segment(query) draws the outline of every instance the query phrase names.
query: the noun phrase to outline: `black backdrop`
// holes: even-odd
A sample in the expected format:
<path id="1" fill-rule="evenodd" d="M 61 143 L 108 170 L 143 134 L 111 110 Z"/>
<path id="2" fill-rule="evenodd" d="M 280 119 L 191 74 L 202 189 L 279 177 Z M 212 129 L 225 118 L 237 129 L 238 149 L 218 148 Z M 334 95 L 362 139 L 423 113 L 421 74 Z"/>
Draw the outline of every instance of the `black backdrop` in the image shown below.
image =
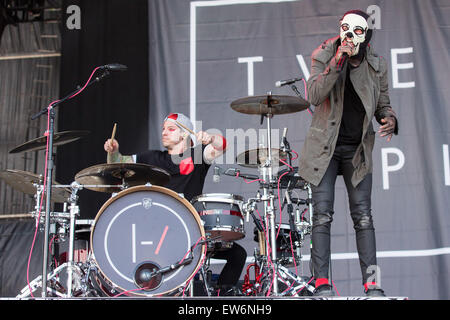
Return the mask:
<path id="1" fill-rule="evenodd" d="M 92 85 L 75 98 L 59 106 L 57 123 L 58 131 L 75 130 L 89 130 L 90 134 L 85 138 L 58 148 L 56 163 L 56 179 L 59 183 L 66 184 L 72 183 L 77 172 L 88 167 L 106 162 L 106 154 L 103 150 L 104 141 L 111 136 L 113 125 L 117 123 L 116 138 L 122 143 L 120 149 L 124 154 L 135 152 L 138 146 L 148 146 L 148 69 L 148 25 L 147 0 L 120 1 L 120 0 L 82 1 L 64 0 L 62 6 L 64 10 L 70 5 L 79 5 L 81 14 L 81 29 L 69 30 L 63 22 L 61 31 L 62 39 L 62 50 L 60 91 L 62 97 L 73 91 L 77 85 L 84 85 L 95 67 L 111 63 L 119 63 L 128 66 L 127 72 L 114 72 L 100 82 Z M 80 218 L 93 219 L 101 206 L 110 195 L 85 189 L 79 193 Z M 66 13 L 65 22 L 70 15 Z"/>

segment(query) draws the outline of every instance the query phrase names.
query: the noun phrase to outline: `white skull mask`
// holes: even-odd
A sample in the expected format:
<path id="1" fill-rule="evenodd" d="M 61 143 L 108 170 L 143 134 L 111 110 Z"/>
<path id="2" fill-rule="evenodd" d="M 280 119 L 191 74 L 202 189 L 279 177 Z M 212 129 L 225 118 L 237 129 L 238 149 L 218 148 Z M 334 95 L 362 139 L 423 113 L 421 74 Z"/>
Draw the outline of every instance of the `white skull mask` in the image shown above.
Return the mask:
<path id="1" fill-rule="evenodd" d="M 360 46 L 366 39 L 367 32 L 368 28 L 368 24 L 365 18 L 360 15 L 352 13 L 348 13 L 350 14 L 345 15 L 341 21 L 340 26 L 340 34 L 341 44 L 346 38 L 347 42 L 352 42 L 355 48 L 352 55 L 353 56 L 358 54 Z"/>

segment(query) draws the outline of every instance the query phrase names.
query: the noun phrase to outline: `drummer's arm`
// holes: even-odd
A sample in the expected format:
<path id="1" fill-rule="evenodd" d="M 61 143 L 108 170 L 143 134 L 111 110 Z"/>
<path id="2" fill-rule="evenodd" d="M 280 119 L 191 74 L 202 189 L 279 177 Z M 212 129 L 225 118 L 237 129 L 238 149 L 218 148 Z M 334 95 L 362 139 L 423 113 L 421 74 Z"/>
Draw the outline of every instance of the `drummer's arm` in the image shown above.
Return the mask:
<path id="1" fill-rule="evenodd" d="M 107 163 L 135 163 L 135 159 L 134 156 L 124 155 L 122 155 L 119 151 L 119 145 L 116 139 L 113 140 L 109 139 L 105 142 L 104 147 L 104 149 L 107 153 Z"/>
<path id="2" fill-rule="evenodd" d="M 212 163 L 212 162 L 226 151 L 227 146 L 227 142 L 225 138 L 223 136 L 219 135 L 210 135 L 210 141 L 206 141 L 210 143 L 204 143 L 202 144 L 207 144 L 204 151 L 204 158 L 208 163 Z"/>

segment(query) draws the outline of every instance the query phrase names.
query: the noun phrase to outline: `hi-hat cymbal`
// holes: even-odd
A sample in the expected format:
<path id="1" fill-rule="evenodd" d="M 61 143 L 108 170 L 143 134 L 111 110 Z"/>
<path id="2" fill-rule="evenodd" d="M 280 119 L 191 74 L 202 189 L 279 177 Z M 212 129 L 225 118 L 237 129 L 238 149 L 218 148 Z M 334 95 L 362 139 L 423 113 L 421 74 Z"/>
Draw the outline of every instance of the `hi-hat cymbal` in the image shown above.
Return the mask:
<path id="1" fill-rule="evenodd" d="M 13 188 L 26 194 L 32 195 L 36 194 L 37 189 L 36 185 L 43 185 L 43 177 L 39 175 L 29 172 L 9 169 L 4 171 L 0 172 L 0 178 L 2 179 Z M 59 183 L 52 181 L 51 201 L 57 203 L 62 203 L 67 201 L 70 196 L 71 192 L 69 188 L 65 187 L 56 187 Z"/>
<path id="2" fill-rule="evenodd" d="M 236 159 L 237 164 L 245 167 L 256 168 L 264 166 L 266 161 L 268 158 L 268 148 L 258 148 L 254 149 L 248 150 L 238 155 Z M 279 149 L 272 148 L 272 163 L 274 164 L 278 163 L 278 166 L 283 166 L 284 164 L 279 159 L 287 159 L 287 153 Z"/>
<path id="3" fill-rule="evenodd" d="M 72 142 L 77 140 L 89 134 L 90 131 L 77 130 L 75 131 L 65 131 L 53 134 L 53 146 L 57 146 Z M 43 136 L 39 137 L 24 143 L 24 144 L 18 146 L 10 151 L 8 152 L 13 153 L 26 152 L 40 150 L 45 149 L 47 144 L 47 136 Z"/>
<path id="4" fill-rule="evenodd" d="M 95 191 L 111 193 L 120 192 L 124 182 L 129 187 L 141 185 L 145 185 L 147 183 L 154 185 L 164 186 L 170 181 L 170 174 L 166 171 L 158 167 L 150 165 L 137 163 L 112 163 L 110 164 L 100 164 L 82 170 L 75 175 L 75 180 L 82 185 L 89 185 L 85 188 Z"/>
<path id="5" fill-rule="evenodd" d="M 292 96 L 273 95 L 269 96 L 265 95 L 266 96 L 252 96 L 243 98 L 236 100 L 231 103 L 231 108 L 236 111 L 241 113 L 250 114 L 257 114 L 261 115 L 266 114 L 272 114 L 272 115 L 298 112 L 307 109 L 310 103 L 300 97 Z M 270 109 L 269 106 L 269 101 L 270 103 Z"/>

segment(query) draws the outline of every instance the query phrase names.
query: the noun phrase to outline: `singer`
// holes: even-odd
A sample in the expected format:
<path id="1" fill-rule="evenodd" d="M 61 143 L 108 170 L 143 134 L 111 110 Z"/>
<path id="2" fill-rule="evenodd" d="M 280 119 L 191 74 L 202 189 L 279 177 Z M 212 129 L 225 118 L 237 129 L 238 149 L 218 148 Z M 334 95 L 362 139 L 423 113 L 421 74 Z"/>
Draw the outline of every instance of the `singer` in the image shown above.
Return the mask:
<path id="1" fill-rule="evenodd" d="M 342 175 L 347 189 L 350 212 L 356 236 L 356 241 L 362 275 L 363 290 L 367 296 L 385 296 L 379 283 L 368 281 L 373 274 L 367 272 L 369 267 L 377 265 L 375 233 L 371 210 L 372 169 L 373 169 L 372 154 L 375 138 L 372 121 L 374 117 L 380 125 L 378 132 L 390 142 L 393 134 L 398 134 L 398 125 L 395 113 L 391 107 L 388 90 L 387 64 L 383 57 L 377 55 L 369 44 L 372 34 L 367 21 L 369 17 L 366 13 L 359 10 L 353 10 L 345 13 L 340 22 L 340 35 L 325 41 L 312 54 L 311 72 L 307 84 L 309 100 L 316 107 L 299 161 L 299 174 L 312 185 L 314 210 L 313 215 L 312 244 L 311 256 L 312 264 L 312 272 L 315 279 L 315 295 L 335 295 L 329 273 L 330 255 L 330 231 L 334 213 L 333 209 L 336 177 Z"/>
<path id="2" fill-rule="evenodd" d="M 193 132 L 193 124 L 188 117 L 180 113 L 172 113 L 167 116 L 162 125 L 161 142 L 167 150 L 163 151 L 157 150 L 150 150 L 133 156 L 122 155 L 119 151 L 119 142 L 115 139 L 108 139 L 104 144 L 104 149 L 107 153 L 107 163 L 128 162 L 144 163 L 156 166 L 169 172 L 171 176 L 170 181 L 165 187 L 183 194 L 188 201 L 202 193 L 204 184 L 207 173 L 213 161 L 226 151 L 226 139 L 219 135 L 211 135 L 203 131 Z M 235 242 L 229 249 L 213 253 L 213 257 L 227 260 L 218 280 L 217 285 L 222 295 L 227 294 L 230 290 L 234 290 L 244 266 L 247 255 L 245 249 Z"/>

